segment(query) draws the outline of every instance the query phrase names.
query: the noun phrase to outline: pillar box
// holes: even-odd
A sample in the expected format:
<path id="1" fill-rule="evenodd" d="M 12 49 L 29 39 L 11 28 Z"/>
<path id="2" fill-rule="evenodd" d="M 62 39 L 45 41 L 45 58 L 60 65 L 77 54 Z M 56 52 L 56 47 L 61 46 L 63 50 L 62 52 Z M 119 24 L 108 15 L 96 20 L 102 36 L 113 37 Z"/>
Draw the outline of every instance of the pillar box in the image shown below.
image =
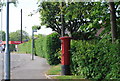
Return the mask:
<path id="1" fill-rule="evenodd" d="M 62 66 L 61 65 L 62 70 L 61 74 L 64 75 L 70 75 L 70 43 L 71 37 L 60 37 L 61 41 L 62 54 L 61 59 L 61 64 Z"/>

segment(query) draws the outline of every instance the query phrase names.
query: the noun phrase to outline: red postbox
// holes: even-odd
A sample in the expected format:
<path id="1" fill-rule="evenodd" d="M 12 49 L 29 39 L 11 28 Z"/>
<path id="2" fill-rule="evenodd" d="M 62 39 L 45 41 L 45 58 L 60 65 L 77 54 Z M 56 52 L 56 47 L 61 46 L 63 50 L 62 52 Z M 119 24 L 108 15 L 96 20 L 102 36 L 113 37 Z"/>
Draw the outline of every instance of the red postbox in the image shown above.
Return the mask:
<path id="1" fill-rule="evenodd" d="M 62 75 L 70 75 L 70 43 L 71 37 L 65 37 L 67 36 L 59 38 L 61 39 L 61 45 L 62 51 L 62 55 L 61 58 L 62 56 L 61 60 L 62 70 Z"/>

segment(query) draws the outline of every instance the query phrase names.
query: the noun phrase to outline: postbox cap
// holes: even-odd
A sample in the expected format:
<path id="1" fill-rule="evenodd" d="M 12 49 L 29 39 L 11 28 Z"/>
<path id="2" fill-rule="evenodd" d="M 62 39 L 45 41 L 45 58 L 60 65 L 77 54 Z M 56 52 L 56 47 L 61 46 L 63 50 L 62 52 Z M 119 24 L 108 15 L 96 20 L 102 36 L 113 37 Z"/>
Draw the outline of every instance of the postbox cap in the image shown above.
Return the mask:
<path id="1" fill-rule="evenodd" d="M 72 37 L 64 36 L 65 37 L 60 37 L 61 41 L 63 39 L 72 39 Z"/>

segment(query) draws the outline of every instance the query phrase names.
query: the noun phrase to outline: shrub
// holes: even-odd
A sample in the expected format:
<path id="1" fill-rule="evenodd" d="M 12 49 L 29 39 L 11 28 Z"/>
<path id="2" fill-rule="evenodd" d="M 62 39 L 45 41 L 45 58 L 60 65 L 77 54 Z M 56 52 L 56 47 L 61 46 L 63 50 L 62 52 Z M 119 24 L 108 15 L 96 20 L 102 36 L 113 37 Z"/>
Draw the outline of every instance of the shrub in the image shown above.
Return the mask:
<path id="1" fill-rule="evenodd" d="M 91 79 L 108 79 L 112 78 L 113 79 L 120 78 L 120 68 L 119 70 L 120 62 L 120 52 L 119 43 L 117 43 L 111 44 L 111 42 L 106 40 L 102 40 L 100 41 L 72 41 L 71 48 L 71 70 L 74 75 L 80 75 L 84 78 Z"/>

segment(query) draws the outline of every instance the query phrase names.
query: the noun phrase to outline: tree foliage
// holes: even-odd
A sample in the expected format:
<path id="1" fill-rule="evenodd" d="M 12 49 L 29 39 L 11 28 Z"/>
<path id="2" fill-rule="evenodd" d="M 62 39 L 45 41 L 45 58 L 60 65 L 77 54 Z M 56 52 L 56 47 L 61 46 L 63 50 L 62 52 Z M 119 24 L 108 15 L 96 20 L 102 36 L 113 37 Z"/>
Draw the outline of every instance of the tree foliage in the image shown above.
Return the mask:
<path id="1" fill-rule="evenodd" d="M 73 32 L 77 32 L 81 30 L 79 30 L 80 28 L 80 26 L 82 26 L 90 22 L 87 16 L 87 13 L 88 15 L 91 11 L 91 8 L 94 6 L 93 3 L 69 3 L 67 7 L 65 3 L 63 3 L 63 7 L 60 6 L 60 3 L 56 2 L 57 3 L 44 2 L 43 3 L 39 5 L 40 9 L 40 13 L 42 17 L 41 16 L 42 22 L 41 24 L 43 25 L 47 25 L 45 26 L 53 29 L 51 30 L 58 32 L 60 35 L 61 31 L 61 28 L 62 24 L 64 24 L 65 30 L 67 33 L 72 34 Z M 62 23 L 61 22 L 61 14 L 62 12 L 64 16 L 63 16 L 64 18 L 63 19 L 64 23 Z M 82 30 L 81 31 L 82 33 Z"/>
<path id="2" fill-rule="evenodd" d="M 37 30 L 41 29 L 41 26 L 35 25 L 33 27 L 32 25 L 32 30 Z"/>
<path id="3" fill-rule="evenodd" d="M 63 5 L 65 6 L 61 7 L 59 2 L 41 2 L 43 3 L 39 4 L 40 11 L 42 23 L 40 24 L 45 25 L 47 25 L 45 26 L 53 29 L 51 30 L 58 32 L 60 35 L 61 31 L 61 25 L 62 27 L 61 18 L 61 11 L 64 15 L 64 23 L 65 31 L 67 31 L 67 33 L 73 34 L 75 32 L 80 32 L 81 35 L 83 35 L 83 31 L 85 33 L 87 33 L 89 32 L 89 36 L 94 36 L 97 31 L 101 28 L 103 27 L 105 28 L 100 35 L 101 37 L 105 35 L 106 34 L 111 32 L 110 22 L 110 10 L 109 3 L 107 2 L 73 2 L 67 4 L 67 6 L 65 2 Z M 120 27 L 118 21 L 119 23 L 120 9 L 120 2 L 114 2 L 115 6 L 116 12 L 115 10 L 116 17 L 117 31 L 120 31 L 119 29 Z"/>
<path id="4" fill-rule="evenodd" d="M 16 32 L 11 32 L 10 35 L 10 41 L 20 41 L 21 39 L 21 30 L 17 30 Z M 27 32 L 23 31 L 22 32 L 22 40 L 26 40 L 27 39 L 28 41 L 29 37 L 29 36 Z"/>
<path id="5" fill-rule="evenodd" d="M 60 18 L 60 12 L 59 14 L 60 10 L 59 4 L 60 5 L 59 3 L 53 3 L 43 2 L 43 3 L 39 5 L 40 9 L 40 13 L 42 17 L 41 16 L 42 23 L 41 24 L 46 26 L 47 27 L 52 28 L 52 30 L 57 32 L 60 33 L 61 33 L 61 29 L 60 25 L 61 27 Z"/>

